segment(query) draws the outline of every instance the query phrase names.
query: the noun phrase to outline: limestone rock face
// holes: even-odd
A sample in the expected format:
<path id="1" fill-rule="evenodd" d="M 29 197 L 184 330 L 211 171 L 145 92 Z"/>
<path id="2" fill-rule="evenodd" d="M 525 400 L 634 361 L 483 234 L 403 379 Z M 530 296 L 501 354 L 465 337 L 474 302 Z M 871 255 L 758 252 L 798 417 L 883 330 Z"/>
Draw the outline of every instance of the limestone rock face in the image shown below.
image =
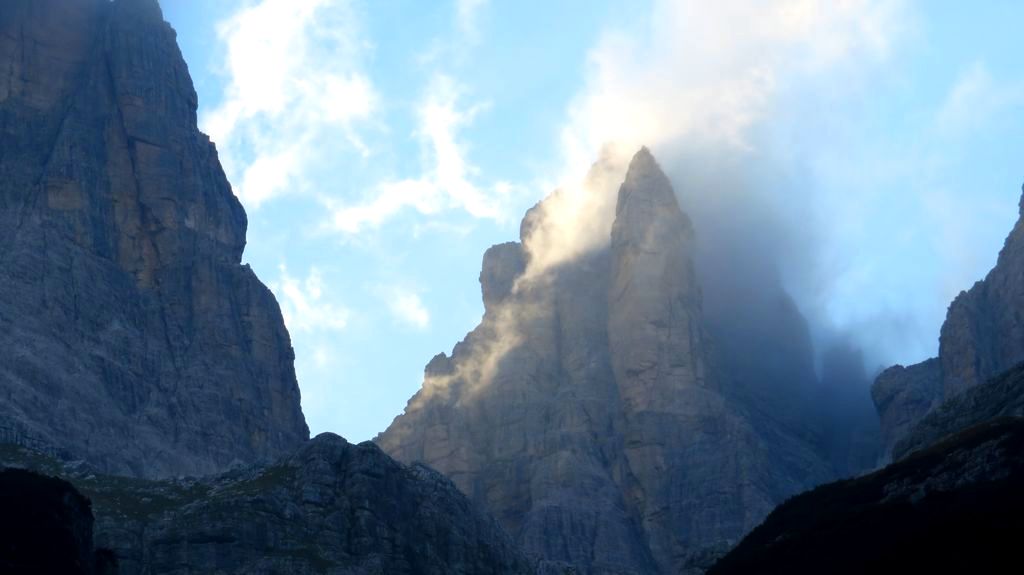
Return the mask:
<path id="1" fill-rule="evenodd" d="M 876 384 L 873 394 L 883 422 L 883 432 L 890 448 L 903 438 L 912 426 L 931 410 L 945 401 L 1001 374 L 1024 360 L 1024 198 L 1021 200 L 1021 217 L 1008 237 L 995 267 L 986 278 L 958 296 L 951 305 L 941 331 L 939 357 L 917 366 L 886 371 Z"/>
<path id="2" fill-rule="evenodd" d="M 267 464 L 249 466 L 201 479 L 142 480 L 105 476 L 60 464 L 11 445 L 0 445 L 0 466 L 26 466 L 64 477 L 93 501 L 96 543 L 113 551 L 121 575 L 221 574 L 226 575 L 318 574 L 335 575 L 524 575 L 534 573 L 533 568 L 493 519 L 476 510 L 448 479 L 427 467 L 399 465 L 372 444 L 352 445 L 332 434 L 320 435 L 289 456 Z"/>
<path id="3" fill-rule="evenodd" d="M 0 9 L 0 424 L 60 446 L 109 472 L 146 476 L 210 473 L 239 462 L 280 455 L 308 439 L 293 368 L 293 351 L 278 307 L 271 293 L 241 261 L 247 220 L 222 171 L 214 145 L 196 128 L 197 97 L 171 28 L 164 21 L 156 0 L 9 0 Z"/>
<path id="4" fill-rule="evenodd" d="M 491 247 L 484 255 L 480 280 L 485 308 L 493 308 L 506 299 L 511 293 L 516 279 L 525 271 L 526 263 L 526 256 L 519 243 L 510 242 Z"/>
<path id="5" fill-rule="evenodd" d="M 701 315 L 701 294 L 692 259 L 693 226 L 681 210 L 671 185 L 646 149 L 635 157 L 620 191 L 611 236 L 611 283 L 608 296 L 608 337 L 616 382 L 626 413 L 677 410 L 686 389 L 705 387 L 706 349 Z"/>
<path id="6" fill-rule="evenodd" d="M 620 187 L 608 244 L 549 268 L 530 268 L 540 255 L 512 244 L 493 248 L 484 259 L 485 315 L 480 325 L 448 355 L 437 356 L 427 368 L 424 386 L 377 441 L 386 452 L 404 462 L 421 461 L 448 475 L 464 493 L 494 515 L 529 554 L 541 560 L 541 568 L 589 574 L 699 573 L 786 498 L 834 476 L 810 435 L 796 433 L 776 418 L 771 406 L 758 405 L 726 380 L 704 328 L 701 291 L 692 257 L 694 231 L 669 182 L 648 150 L 635 155 Z M 546 225 L 543 203 L 528 213 L 522 227 L 524 244 Z M 508 277 L 496 270 L 523 269 L 505 293 Z M 608 173 L 607 166 L 597 164 L 593 173 Z M 524 252 L 525 269 L 516 263 Z"/>
<path id="7" fill-rule="evenodd" d="M 1024 197 L 1022 197 L 1020 218 L 1006 240 L 995 267 L 985 279 L 957 297 L 951 306 L 940 336 L 940 359 L 942 367 L 944 397 L 948 398 L 991 379 L 1024 360 L 1024 244 Z"/>

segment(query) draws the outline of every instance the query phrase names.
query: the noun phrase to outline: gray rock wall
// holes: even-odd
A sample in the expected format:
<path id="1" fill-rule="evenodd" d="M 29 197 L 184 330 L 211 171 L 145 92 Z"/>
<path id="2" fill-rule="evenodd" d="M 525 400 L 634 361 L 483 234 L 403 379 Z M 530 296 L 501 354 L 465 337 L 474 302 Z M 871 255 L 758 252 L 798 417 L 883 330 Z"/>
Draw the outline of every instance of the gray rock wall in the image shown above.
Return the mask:
<path id="1" fill-rule="evenodd" d="M 214 145 L 196 127 L 197 97 L 171 30 L 155 0 L 5 0 L 0 6 L 0 262 L 0 425 L 17 426 L 110 472 L 144 476 L 211 473 L 232 464 L 280 455 L 308 439 L 293 368 L 293 350 L 278 307 L 271 293 L 240 260 L 245 244 L 246 216 L 223 174 Z"/>

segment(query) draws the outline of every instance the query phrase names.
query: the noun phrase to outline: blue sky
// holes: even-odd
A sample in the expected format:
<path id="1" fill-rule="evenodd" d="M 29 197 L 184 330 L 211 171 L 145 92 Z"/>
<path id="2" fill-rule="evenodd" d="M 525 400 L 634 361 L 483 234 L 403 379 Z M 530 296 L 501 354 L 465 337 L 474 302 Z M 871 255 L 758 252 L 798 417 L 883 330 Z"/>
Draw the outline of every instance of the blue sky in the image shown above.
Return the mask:
<path id="1" fill-rule="evenodd" d="M 784 1 L 772 3 L 749 1 L 560 1 L 163 0 L 165 16 L 174 26 L 200 96 L 200 124 L 216 141 L 229 176 L 250 217 L 246 260 L 279 297 L 292 335 L 304 407 L 312 432 L 335 431 L 352 440 L 366 440 L 387 426 L 421 384 L 422 368 L 435 353 L 450 350 L 480 319 L 479 264 L 487 246 L 516 238 L 522 213 L 557 186 L 577 180 L 605 141 L 650 145 L 681 188 L 687 173 L 673 173 L 674 155 L 696 148 L 758 182 L 738 195 L 745 206 L 756 203 L 785 230 L 791 256 L 779 261 L 788 285 L 813 324 L 852 334 L 876 363 L 918 361 L 936 352 L 938 330 L 951 297 L 987 272 L 1015 219 L 1024 175 L 1024 69 L 1015 28 L 1024 18 L 1020 2 Z M 709 185 L 694 201 L 710 203 L 717 186 Z M 568 211 L 565 227 L 581 226 Z"/>

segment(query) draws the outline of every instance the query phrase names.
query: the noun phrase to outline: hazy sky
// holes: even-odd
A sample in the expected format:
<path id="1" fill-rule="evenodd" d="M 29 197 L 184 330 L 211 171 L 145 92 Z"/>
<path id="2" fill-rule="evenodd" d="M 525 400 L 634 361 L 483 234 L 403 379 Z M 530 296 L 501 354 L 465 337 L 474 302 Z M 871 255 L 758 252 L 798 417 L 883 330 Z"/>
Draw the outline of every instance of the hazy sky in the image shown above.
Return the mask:
<path id="1" fill-rule="evenodd" d="M 215 139 L 230 180 L 250 215 L 246 261 L 276 293 L 292 335 L 305 413 L 313 433 L 331 430 L 359 442 L 383 430 L 420 386 L 423 366 L 436 353 L 450 350 L 483 314 L 477 278 L 483 250 L 495 243 L 517 239 L 521 214 L 557 185 L 578 178 L 606 141 L 650 145 L 680 188 L 694 149 L 719 159 L 730 180 L 754 181 L 756 207 L 784 225 L 795 265 L 779 264 L 803 311 L 818 325 L 851 332 L 875 362 L 915 362 L 935 353 L 939 327 L 950 299 L 986 273 L 1015 219 L 1024 171 L 1024 68 L 1018 36 L 1024 8 L 1021 2 L 760 1 L 630 1 L 163 0 L 164 14 L 175 28 L 200 95 L 200 126 Z M 711 203 L 719 186 L 705 175 L 698 193 Z"/>

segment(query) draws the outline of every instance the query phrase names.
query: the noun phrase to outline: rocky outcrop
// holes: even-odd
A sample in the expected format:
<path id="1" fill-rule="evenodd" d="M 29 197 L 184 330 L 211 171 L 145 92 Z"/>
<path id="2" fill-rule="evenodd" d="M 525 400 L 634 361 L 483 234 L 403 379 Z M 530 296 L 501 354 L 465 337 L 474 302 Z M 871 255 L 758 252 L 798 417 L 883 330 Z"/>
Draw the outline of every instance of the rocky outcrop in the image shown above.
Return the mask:
<path id="1" fill-rule="evenodd" d="M 1024 360 L 1024 241 L 1024 197 L 1021 201 L 1021 217 L 1008 237 L 995 267 L 986 278 L 958 296 L 951 305 L 941 332 L 938 358 L 909 368 L 898 366 L 884 373 L 875 384 L 873 395 L 883 423 L 883 431 L 889 451 L 923 417 L 945 401 L 1001 374 Z"/>
<path id="2" fill-rule="evenodd" d="M 0 8 L 0 406 L 0 424 L 62 448 L 106 471 L 142 476 L 209 473 L 292 450 L 308 438 L 293 368 L 293 352 L 278 306 L 270 292 L 240 260 L 245 244 L 246 216 L 223 174 L 214 146 L 196 127 L 197 97 L 169 25 L 164 23 L 157 0 L 8 0 Z"/>
<path id="3" fill-rule="evenodd" d="M 952 435 L 987 422 L 1008 418 L 1024 418 L 1024 364 L 1018 366 L 990 382 L 972 388 L 953 397 L 921 419 L 894 447 L 893 454 L 894 459 L 900 459 L 914 452 L 927 448 Z"/>
<path id="4" fill-rule="evenodd" d="M 23 448 L 0 445 L 0 466 L 30 467 L 66 478 L 91 499 L 96 518 L 95 535 L 96 544 L 114 551 L 121 575 L 209 573 L 246 575 L 297 574 L 494 575 L 534 573 L 532 567 L 494 520 L 476 510 L 448 479 L 427 467 L 398 465 L 371 442 L 353 446 L 335 435 L 322 434 L 291 455 L 270 464 L 245 467 L 213 477 L 156 481 L 97 475 L 87 468 L 63 465 Z"/>
<path id="5" fill-rule="evenodd" d="M 694 232 L 668 181 L 648 150 L 635 155 L 619 188 L 614 221 L 607 244 L 545 269 L 534 264 L 546 260 L 536 237 L 557 238 L 559 233 L 545 233 L 544 203 L 531 210 L 523 221 L 522 244 L 505 244 L 487 252 L 481 277 L 486 309 L 482 323 L 447 355 L 436 356 L 427 367 L 424 386 L 376 442 L 402 462 L 422 461 L 449 476 L 471 499 L 493 514 L 529 554 L 540 559 L 542 568 L 597 574 L 698 573 L 758 523 L 783 499 L 836 476 L 822 449 L 823 437 L 790 426 L 791 417 L 774 409 L 783 402 L 757 403 L 752 382 L 739 386 L 728 377 L 704 327 L 701 291 L 692 257 Z M 592 173 L 609 174 L 608 167 L 599 163 Z"/>
<path id="6" fill-rule="evenodd" d="M 881 419 L 882 437 L 886 454 L 891 454 L 893 448 L 924 416 L 941 403 L 943 395 L 941 385 L 941 365 L 938 359 L 934 358 L 920 364 L 908 367 L 894 366 L 880 374 L 872 388 L 872 396 Z"/>
<path id="7" fill-rule="evenodd" d="M 784 503 L 710 571 L 708 575 L 772 575 L 892 573 L 1011 573 L 1019 560 L 1019 534 L 1024 527 L 1024 494 L 1019 487 L 1024 479 L 1024 419 L 1004 417 L 963 431 L 926 450 L 916 453 L 874 474 L 817 488 Z"/>
<path id="8" fill-rule="evenodd" d="M 95 551 L 93 544 L 93 518 L 90 502 L 66 481 L 20 469 L 2 469 L 0 476 L 0 572 L 11 575 L 29 575 L 53 573 L 68 575 L 115 575 L 117 562 L 107 550 Z"/>
<path id="9" fill-rule="evenodd" d="M 484 255 L 480 281 L 485 309 L 492 309 L 506 299 L 512 292 L 516 279 L 525 272 L 526 264 L 525 255 L 519 244 L 514 242 L 510 242 L 490 247 Z"/>

